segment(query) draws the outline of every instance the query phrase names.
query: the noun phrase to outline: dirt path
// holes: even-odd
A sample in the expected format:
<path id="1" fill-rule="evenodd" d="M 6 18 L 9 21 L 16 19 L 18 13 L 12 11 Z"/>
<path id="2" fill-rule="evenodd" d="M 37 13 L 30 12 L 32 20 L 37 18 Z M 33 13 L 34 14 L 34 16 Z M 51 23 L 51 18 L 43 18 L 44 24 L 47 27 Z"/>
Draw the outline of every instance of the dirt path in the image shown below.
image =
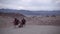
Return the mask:
<path id="1" fill-rule="evenodd" d="M 3 28 L 1 29 L 0 27 L 0 33 L 3 34 L 60 34 L 60 26 L 46 26 L 40 25 L 42 26 L 36 25 L 26 25 L 25 27 L 21 28 L 13 28 L 13 26 L 9 28 Z"/>

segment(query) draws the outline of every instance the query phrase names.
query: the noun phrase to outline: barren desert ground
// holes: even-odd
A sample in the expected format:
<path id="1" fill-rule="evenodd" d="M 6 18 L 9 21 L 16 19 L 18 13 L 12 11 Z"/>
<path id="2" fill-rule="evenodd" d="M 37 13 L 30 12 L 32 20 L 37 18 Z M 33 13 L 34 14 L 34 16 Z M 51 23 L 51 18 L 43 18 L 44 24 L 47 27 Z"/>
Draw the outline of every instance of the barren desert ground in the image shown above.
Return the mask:
<path id="1" fill-rule="evenodd" d="M 12 23 L 14 19 L 14 17 L 10 17 L 6 16 L 2 17 L 4 16 L 0 16 L 0 33 L 3 34 L 60 34 L 60 16 L 53 17 L 49 16 L 49 17 L 44 16 L 40 17 L 42 16 L 36 16 L 24 17 L 26 20 L 26 25 L 22 28 L 14 28 L 13 23 Z M 21 20 L 23 18 L 20 17 L 17 19 Z"/>
<path id="2" fill-rule="evenodd" d="M 49 25 L 56 26 L 60 26 L 60 16 L 53 17 L 49 16 L 50 17 L 42 16 L 43 17 L 39 16 L 32 16 L 28 17 L 24 17 L 26 20 L 26 25 Z M 13 22 L 14 18 L 13 17 L 9 17 L 5 16 L 6 17 L 0 16 L 0 27 L 8 27 L 13 25 Z M 21 17 L 17 18 L 21 21 L 22 18 Z"/>

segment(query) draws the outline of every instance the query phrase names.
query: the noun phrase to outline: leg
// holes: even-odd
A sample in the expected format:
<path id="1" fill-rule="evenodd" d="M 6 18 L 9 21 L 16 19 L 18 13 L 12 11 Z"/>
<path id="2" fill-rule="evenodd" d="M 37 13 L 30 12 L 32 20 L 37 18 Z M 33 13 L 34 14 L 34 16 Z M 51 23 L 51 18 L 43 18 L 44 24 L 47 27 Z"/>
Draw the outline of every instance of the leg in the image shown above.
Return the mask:
<path id="1" fill-rule="evenodd" d="M 19 24 L 19 28 L 23 27 L 22 23 L 20 26 Z"/>

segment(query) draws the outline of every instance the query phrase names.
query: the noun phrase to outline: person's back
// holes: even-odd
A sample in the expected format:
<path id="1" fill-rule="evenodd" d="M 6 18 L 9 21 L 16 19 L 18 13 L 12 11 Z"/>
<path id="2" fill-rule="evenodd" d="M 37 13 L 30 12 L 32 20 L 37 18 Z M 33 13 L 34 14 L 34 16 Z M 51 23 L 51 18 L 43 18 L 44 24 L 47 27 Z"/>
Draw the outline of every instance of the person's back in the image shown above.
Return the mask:
<path id="1" fill-rule="evenodd" d="M 25 25 L 26 21 L 23 17 L 22 21 L 22 25 Z"/>
<path id="2" fill-rule="evenodd" d="M 25 25 L 26 21 L 24 18 L 21 20 L 21 23 L 19 27 L 23 27 Z"/>
<path id="3" fill-rule="evenodd" d="M 15 27 L 19 24 L 19 20 L 16 18 L 14 18 L 14 25 Z"/>

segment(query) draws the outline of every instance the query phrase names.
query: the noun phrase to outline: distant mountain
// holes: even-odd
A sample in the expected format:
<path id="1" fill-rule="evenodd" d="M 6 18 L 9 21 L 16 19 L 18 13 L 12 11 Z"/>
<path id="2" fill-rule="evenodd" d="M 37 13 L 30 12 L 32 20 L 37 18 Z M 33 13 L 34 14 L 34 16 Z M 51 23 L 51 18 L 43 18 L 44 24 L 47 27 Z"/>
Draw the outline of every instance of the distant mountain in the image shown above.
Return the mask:
<path id="1" fill-rule="evenodd" d="M 35 11 L 23 10 L 19 10 L 7 9 L 0 9 L 0 12 L 9 13 L 19 13 L 25 15 L 60 15 L 60 10 L 52 11 Z"/>
<path id="2" fill-rule="evenodd" d="M 0 12 L 0 16 L 7 17 L 27 17 L 25 15 L 17 13 L 4 13 Z"/>

